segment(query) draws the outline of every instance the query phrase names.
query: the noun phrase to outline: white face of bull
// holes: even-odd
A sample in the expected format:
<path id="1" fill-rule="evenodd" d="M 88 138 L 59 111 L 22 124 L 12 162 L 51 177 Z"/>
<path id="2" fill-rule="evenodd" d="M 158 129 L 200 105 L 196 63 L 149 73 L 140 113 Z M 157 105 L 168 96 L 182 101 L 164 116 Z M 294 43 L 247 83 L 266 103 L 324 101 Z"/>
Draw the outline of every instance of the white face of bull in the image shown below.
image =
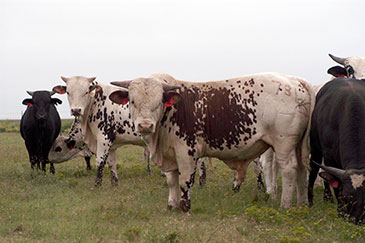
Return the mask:
<path id="1" fill-rule="evenodd" d="M 113 102 L 120 104 L 124 104 L 129 101 L 130 105 L 129 107 L 132 119 L 136 128 L 137 133 L 145 135 L 155 133 L 158 125 L 163 115 L 164 106 L 170 106 L 178 101 L 180 96 L 177 93 L 170 91 L 179 87 L 169 85 L 153 78 L 139 78 L 131 81 L 119 82 L 113 82 L 111 83 L 128 89 L 128 91 L 122 90 L 113 92 L 109 97 Z"/>
<path id="2" fill-rule="evenodd" d="M 67 95 L 71 110 L 71 115 L 78 117 L 79 116 L 84 116 L 85 112 L 89 106 L 93 92 L 93 88 L 95 88 L 95 85 L 93 85 L 93 81 L 96 79 L 95 77 L 89 78 L 79 76 L 75 76 L 70 78 L 61 77 L 64 82 L 65 82 L 67 86 L 57 86 L 53 88 L 53 92 L 54 91 L 61 94 L 67 92 Z"/>
<path id="3" fill-rule="evenodd" d="M 342 65 L 344 67 L 337 67 L 336 71 L 333 70 L 331 73 L 329 69 L 329 73 L 337 77 L 345 76 L 349 78 L 361 79 L 365 79 L 365 57 L 353 57 L 343 58 L 334 56 L 330 54 L 329 54 L 332 59 L 336 62 Z"/>

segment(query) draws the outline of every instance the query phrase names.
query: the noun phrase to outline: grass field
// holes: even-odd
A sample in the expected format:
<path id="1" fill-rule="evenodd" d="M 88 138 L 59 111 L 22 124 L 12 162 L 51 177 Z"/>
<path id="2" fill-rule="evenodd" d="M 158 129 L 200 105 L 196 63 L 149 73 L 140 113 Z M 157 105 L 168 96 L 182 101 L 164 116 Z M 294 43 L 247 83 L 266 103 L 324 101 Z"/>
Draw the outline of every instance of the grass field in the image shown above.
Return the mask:
<path id="1" fill-rule="evenodd" d="M 237 193 L 232 192 L 232 171 L 221 162 L 216 160 L 213 168 L 208 166 L 206 187 L 200 188 L 198 184 L 193 187 L 191 213 L 187 214 L 177 211 L 167 211 L 168 191 L 164 179 L 157 168 L 153 166 L 153 174 L 149 176 L 146 171 L 142 148 L 131 146 L 126 146 L 118 150 L 117 156 L 119 185 L 111 188 L 109 169 L 105 171 L 102 188 L 94 189 L 95 170 L 88 173 L 82 157 L 56 166 L 56 175 L 31 170 L 23 140 L 18 133 L 0 133 L 0 242 L 365 242 L 365 226 L 358 226 L 348 223 L 337 217 L 335 205 L 321 202 L 322 188 L 315 188 L 315 206 L 311 208 L 306 207 L 286 209 L 280 209 L 278 201 L 272 201 L 263 193 L 257 191 L 255 177 L 250 169 L 247 180 L 241 187 L 241 191 Z"/>

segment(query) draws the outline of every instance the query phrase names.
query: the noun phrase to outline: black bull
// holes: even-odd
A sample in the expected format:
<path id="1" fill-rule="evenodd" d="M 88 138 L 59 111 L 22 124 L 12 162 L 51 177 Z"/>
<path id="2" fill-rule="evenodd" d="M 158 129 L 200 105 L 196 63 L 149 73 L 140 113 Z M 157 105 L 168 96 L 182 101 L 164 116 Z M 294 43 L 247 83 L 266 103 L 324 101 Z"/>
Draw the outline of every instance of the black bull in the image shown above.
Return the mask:
<path id="1" fill-rule="evenodd" d="M 56 103 L 61 105 L 62 101 L 56 98 L 50 98 L 55 92 L 43 91 L 36 91 L 34 92 L 27 92 L 33 97 L 30 99 L 24 99 L 22 103 L 28 106 L 21 119 L 20 130 L 21 135 L 25 141 L 25 144 L 29 154 L 30 163 L 32 169 L 36 164 L 39 169 L 42 163 L 42 170 L 45 170 L 46 163 L 49 163 L 48 156 L 49 151 L 60 132 L 61 122 L 59 115 L 55 107 Z M 54 174 L 54 167 L 52 162 L 51 164 L 50 171 Z"/>
<path id="2" fill-rule="evenodd" d="M 310 165 L 312 169 L 309 179 L 308 197 L 310 204 L 313 204 L 313 185 L 320 167 L 326 171 L 319 174 L 331 184 L 334 189 L 338 203 L 338 207 L 339 215 L 347 218 L 356 223 L 364 223 L 365 215 L 364 207 L 365 205 L 365 190 L 364 186 L 365 168 L 365 80 L 338 78 L 326 84 L 318 93 L 316 99 L 316 104 L 313 112 L 312 119 L 310 136 L 311 150 L 311 161 Z M 325 166 L 320 166 L 323 157 Z"/>

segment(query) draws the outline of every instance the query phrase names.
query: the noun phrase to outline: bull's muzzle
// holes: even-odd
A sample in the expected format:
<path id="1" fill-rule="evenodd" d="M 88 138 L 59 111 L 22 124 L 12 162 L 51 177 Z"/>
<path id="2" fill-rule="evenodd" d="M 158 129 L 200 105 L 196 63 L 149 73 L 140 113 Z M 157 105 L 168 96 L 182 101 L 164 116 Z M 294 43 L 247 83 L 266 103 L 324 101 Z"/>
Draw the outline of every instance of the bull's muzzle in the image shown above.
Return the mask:
<path id="1" fill-rule="evenodd" d="M 71 115 L 75 116 L 78 117 L 76 116 L 81 116 L 81 108 L 72 108 L 71 111 Z"/>
<path id="2" fill-rule="evenodd" d="M 150 122 L 140 122 L 142 123 L 138 123 L 137 128 L 137 132 L 143 134 L 149 134 L 154 132 L 154 124 Z"/>

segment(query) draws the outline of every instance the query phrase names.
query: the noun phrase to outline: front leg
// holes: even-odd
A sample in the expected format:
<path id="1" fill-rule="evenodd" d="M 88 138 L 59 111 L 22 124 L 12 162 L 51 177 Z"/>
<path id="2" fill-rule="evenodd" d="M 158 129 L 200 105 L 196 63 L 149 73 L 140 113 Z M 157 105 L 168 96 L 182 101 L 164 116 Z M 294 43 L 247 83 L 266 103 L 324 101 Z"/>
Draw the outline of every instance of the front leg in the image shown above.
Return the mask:
<path id="1" fill-rule="evenodd" d="M 111 145 L 111 142 L 104 140 L 99 140 L 97 143 L 96 160 L 97 176 L 95 180 L 95 187 L 97 187 L 101 186 L 104 168 L 108 158 Z"/>
<path id="2" fill-rule="evenodd" d="M 167 183 L 169 190 L 168 205 L 168 209 L 170 210 L 175 209 L 179 207 L 179 186 L 178 182 L 179 174 L 178 170 L 173 170 L 175 171 L 166 172 L 165 174 L 167 179 Z"/>
<path id="3" fill-rule="evenodd" d="M 111 171 L 111 183 L 114 187 L 115 186 L 118 184 L 118 179 L 116 163 L 116 152 L 115 150 L 111 150 L 109 153 L 109 155 L 107 161 L 109 167 Z"/>
<path id="4" fill-rule="evenodd" d="M 191 195 L 190 197 L 191 192 L 195 179 L 196 168 L 197 162 L 198 159 L 188 155 L 186 152 L 186 156 L 177 156 L 178 169 L 180 173 L 179 178 L 179 183 L 181 191 L 180 209 L 184 212 L 186 212 L 190 211 L 191 205 Z"/>

